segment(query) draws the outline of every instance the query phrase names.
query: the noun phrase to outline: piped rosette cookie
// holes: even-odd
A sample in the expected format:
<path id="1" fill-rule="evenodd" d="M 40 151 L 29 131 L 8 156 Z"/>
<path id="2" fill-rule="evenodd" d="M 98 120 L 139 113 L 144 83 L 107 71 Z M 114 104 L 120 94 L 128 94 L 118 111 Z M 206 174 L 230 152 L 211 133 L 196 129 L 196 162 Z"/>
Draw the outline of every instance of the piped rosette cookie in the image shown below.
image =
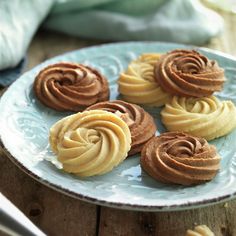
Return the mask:
<path id="1" fill-rule="evenodd" d="M 97 102 L 109 100 L 109 89 L 107 80 L 96 70 L 90 67 L 80 64 L 65 62 L 61 62 L 48 66 L 39 72 L 34 82 L 34 91 L 38 99 L 45 105 L 53 109 L 60 111 L 80 111 L 93 104 Z"/>
<path id="2" fill-rule="evenodd" d="M 120 77 L 118 81 L 119 91 L 123 99 L 129 102 L 139 104 L 144 104 L 152 106 L 161 106 L 167 102 L 170 98 L 170 95 L 162 90 L 158 83 L 154 80 L 154 67 L 159 59 L 161 54 L 153 53 L 148 54 L 142 54 L 138 59 L 131 62 L 128 66 L 127 70 L 121 73 Z"/>
<path id="3" fill-rule="evenodd" d="M 67 172 L 75 174 L 82 177 L 105 174 L 121 163 L 126 158 L 131 146 L 131 135 L 127 124 L 119 117 L 113 113 L 101 110 L 92 110 L 78 113 L 64 118 L 52 126 L 50 130 L 50 144 L 53 151 L 57 156 L 58 160 L 62 163 L 63 169 Z"/>
<path id="4" fill-rule="evenodd" d="M 214 96 L 199 98 L 192 98 L 180 97 L 174 96 L 171 102 L 167 103 L 161 112 L 162 121 L 168 131 L 180 131 L 184 132 L 200 137 L 210 140 L 223 136 L 231 132 L 236 126 L 236 108 L 232 101 L 221 101 Z"/>
<path id="5" fill-rule="evenodd" d="M 165 183 L 168 183 L 184 185 L 194 185 L 199 184 L 214 178 L 218 171 L 220 166 L 220 158 L 216 150 L 215 146 L 209 144 L 205 139 L 178 132 L 167 132 L 151 139 L 144 147 L 141 154 L 141 166 L 148 174 L 158 181 Z"/>
<path id="6" fill-rule="evenodd" d="M 157 129 L 154 121 L 151 115 L 142 108 L 140 106 L 122 101 L 120 100 L 113 100 L 115 101 L 110 101 L 102 102 L 95 104 L 91 106 L 86 109 L 87 110 L 101 109 L 115 114 L 125 121 L 129 127 L 131 134 L 132 143 L 131 146 L 131 150 L 129 151 L 129 155 L 132 155 L 137 153 L 140 152 L 144 144 L 151 138 L 155 135 L 156 129 Z"/>
<path id="7" fill-rule="evenodd" d="M 157 62 L 155 68 L 155 79 L 157 83 L 161 86 L 163 90 L 173 95 L 189 97 L 199 97 L 210 96 L 216 91 L 222 90 L 225 79 L 224 74 L 224 70 L 218 66 L 217 62 L 209 59 L 203 55 L 193 50 L 175 50 L 168 53 L 162 55 L 160 59 Z"/>

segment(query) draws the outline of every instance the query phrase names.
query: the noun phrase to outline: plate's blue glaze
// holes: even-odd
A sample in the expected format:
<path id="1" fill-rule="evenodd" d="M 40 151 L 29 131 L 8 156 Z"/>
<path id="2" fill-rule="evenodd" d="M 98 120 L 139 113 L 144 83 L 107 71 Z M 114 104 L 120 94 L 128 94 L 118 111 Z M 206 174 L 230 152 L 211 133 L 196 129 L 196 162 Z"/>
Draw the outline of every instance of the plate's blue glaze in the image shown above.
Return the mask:
<path id="1" fill-rule="evenodd" d="M 5 70 L 0 70 L 0 86 L 5 87 L 9 85 L 18 78 L 21 74 L 25 66 L 26 62 L 26 58 L 27 57 L 23 58 L 17 66 L 13 68 L 3 69 Z"/>
<path id="2" fill-rule="evenodd" d="M 233 198 L 236 193 L 236 131 L 226 136 L 213 141 L 222 157 L 221 169 L 217 176 L 210 182 L 192 187 L 187 187 L 161 184 L 153 180 L 139 168 L 139 155 L 129 158 L 111 172 L 105 175 L 83 179 L 63 172 L 50 162 L 56 163 L 55 157 L 48 146 L 48 130 L 54 122 L 69 114 L 56 112 L 39 103 L 32 92 L 32 85 L 36 74 L 46 65 L 59 61 L 81 62 L 93 66 L 102 72 L 109 80 L 111 92 L 111 99 L 115 99 L 118 95 L 116 83 L 119 73 L 125 69 L 130 61 L 143 52 L 164 52 L 178 48 L 187 48 L 183 45 L 161 43 L 133 42 L 98 46 L 72 52 L 50 59 L 22 76 L 11 86 L 3 96 L 0 103 L 0 132 L 2 143 L 14 162 L 33 177 L 55 189 L 75 197 L 95 203 L 122 208 L 129 209 L 156 211 L 177 210 L 202 206 Z M 217 60 L 221 66 L 225 68 L 227 80 L 223 91 L 216 95 L 220 98 L 233 100 L 236 104 L 236 60 L 229 56 L 206 49 L 197 49 L 210 58 Z M 159 115 L 160 109 L 146 108 L 157 120 L 159 132 L 163 132 L 164 128 L 160 123 Z"/>

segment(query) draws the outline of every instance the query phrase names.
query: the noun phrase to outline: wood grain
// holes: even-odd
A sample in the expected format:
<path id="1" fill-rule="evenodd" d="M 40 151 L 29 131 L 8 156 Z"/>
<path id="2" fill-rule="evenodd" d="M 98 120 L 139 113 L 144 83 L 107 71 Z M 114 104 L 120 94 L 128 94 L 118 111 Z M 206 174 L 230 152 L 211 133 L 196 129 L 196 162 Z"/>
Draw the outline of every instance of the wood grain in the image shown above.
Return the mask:
<path id="1" fill-rule="evenodd" d="M 28 58 L 26 70 L 28 70 L 45 60 L 70 51 L 75 50 L 82 48 L 99 44 L 104 43 L 108 43 L 105 41 L 89 40 L 82 40 L 75 37 L 49 31 L 39 31 L 34 38 L 30 46 L 27 54 Z"/>
<path id="2" fill-rule="evenodd" d="M 186 230 L 193 228 L 197 225 L 204 224 L 208 225 L 213 230 L 216 235 L 231 236 L 236 235 L 236 229 L 234 225 L 236 221 L 235 208 L 236 210 L 236 201 L 231 201 L 226 204 L 222 203 L 217 205 L 198 209 L 174 212 L 152 213 L 154 212 L 139 212 L 119 210 L 115 209 L 111 211 L 109 208 L 103 207 L 101 211 L 99 233 L 100 236 L 119 235 L 137 235 L 150 236 L 154 235 L 163 236 L 181 236 L 185 235 Z"/>
<path id="3" fill-rule="evenodd" d="M 37 182 L 28 176 L 19 169 L 0 151 L 0 190 L 37 225 L 45 232 L 49 235 L 89 235 L 111 236 L 114 235 L 133 235 L 137 236 L 141 235 L 176 236 L 183 236 L 188 228 L 192 228 L 198 224 L 206 224 L 215 232 L 216 236 L 236 236 L 236 200 L 212 206 L 199 209 L 175 212 L 158 213 L 127 211 L 102 207 L 98 207 L 69 197 L 48 188 Z M 93 41 L 81 40 L 77 38 L 51 32 L 39 31 L 30 46 L 28 53 L 28 63 L 26 71 L 46 59 L 62 53 L 76 49 L 101 43 L 101 41 Z M 214 39 L 205 46 L 225 52 L 236 56 L 236 16 L 231 14 L 221 13 L 225 19 L 225 32 L 219 37 Z"/>
<path id="4" fill-rule="evenodd" d="M 2 193 L 20 209 L 37 225 L 48 235 L 66 235 L 69 231 L 71 235 L 78 235 L 78 232 L 83 232 L 84 235 L 96 235 L 97 213 L 96 205 L 85 203 L 64 195 L 45 186 L 37 182 L 27 175 L 12 163 L 6 156 L 1 153 L 0 164 L 0 186 Z"/>

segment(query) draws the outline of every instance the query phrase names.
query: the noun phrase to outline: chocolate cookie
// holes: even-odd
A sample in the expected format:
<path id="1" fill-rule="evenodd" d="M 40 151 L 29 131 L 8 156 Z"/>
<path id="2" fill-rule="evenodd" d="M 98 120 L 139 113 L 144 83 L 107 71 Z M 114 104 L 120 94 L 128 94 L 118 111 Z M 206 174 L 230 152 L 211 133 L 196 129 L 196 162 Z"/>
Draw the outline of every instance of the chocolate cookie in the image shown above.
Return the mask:
<path id="1" fill-rule="evenodd" d="M 65 62 L 61 62 L 48 66 L 39 72 L 34 82 L 34 91 L 38 99 L 45 105 L 53 109 L 60 111 L 80 111 L 93 104 L 97 102 L 109 100 L 109 89 L 107 80 L 96 70 L 87 66 L 80 64 Z"/>
<path id="2" fill-rule="evenodd" d="M 141 154 L 141 165 L 144 170 L 155 179 L 161 182 L 185 185 L 192 185 L 199 184 L 203 182 L 211 180 L 216 174 L 219 169 L 220 162 L 220 158 L 216 151 L 215 146 L 209 144 L 205 139 L 196 137 L 180 132 L 167 132 L 151 139 L 144 147 Z"/>
<path id="3" fill-rule="evenodd" d="M 131 137 L 132 141 L 131 148 L 129 155 L 132 155 L 137 153 L 140 152 L 144 144 L 151 138 L 155 135 L 156 130 L 156 126 L 154 121 L 151 115 L 144 110 L 144 109 L 137 105 L 129 103 L 119 100 L 113 100 L 115 101 L 110 101 L 98 103 L 91 106 L 86 109 L 87 110 L 101 109 L 104 110 L 114 113 L 122 118 L 128 125 L 131 133 Z"/>
<path id="4" fill-rule="evenodd" d="M 189 97 L 200 97 L 209 96 L 213 94 L 213 92 L 222 90 L 223 84 L 225 80 L 224 74 L 224 70 L 218 66 L 217 62 L 209 59 L 203 55 L 193 50 L 175 50 L 165 54 L 163 54 L 156 64 L 155 69 L 155 78 L 157 82 L 162 88 L 165 91 L 173 95 Z"/>

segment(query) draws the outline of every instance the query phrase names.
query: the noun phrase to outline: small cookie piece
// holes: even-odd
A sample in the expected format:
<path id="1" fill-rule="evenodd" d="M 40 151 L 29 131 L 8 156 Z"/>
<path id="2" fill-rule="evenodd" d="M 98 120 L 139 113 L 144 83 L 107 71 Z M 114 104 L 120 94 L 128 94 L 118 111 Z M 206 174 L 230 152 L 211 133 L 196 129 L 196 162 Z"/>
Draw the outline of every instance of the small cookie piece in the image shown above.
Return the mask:
<path id="1" fill-rule="evenodd" d="M 66 117 L 59 121 L 51 127 L 49 140 L 52 149 L 57 156 L 59 161 L 63 164 L 63 169 L 67 172 L 75 174 L 82 177 L 105 174 L 121 163 L 126 158 L 131 146 L 131 135 L 127 124 L 119 117 L 109 112 L 101 110 L 91 110 L 82 112 Z"/>
<path id="2" fill-rule="evenodd" d="M 161 86 L 163 90 L 173 95 L 189 97 L 199 97 L 210 96 L 216 91 L 222 90 L 223 84 L 225 80 L 224 74 L 224 70 L 218 66 L 217 62 L 209 59 L 203 55 L 193 50 L 175 50 L 165 54 L 163 54 L 156 64 L 155 69 L 155 79 L 157 83 Z"/>
<path id="3" fill-rule="evenodd" d="M 170 131 L 180 131 L 188 133 L 195 136 L 202 137 L 208 140 L 211 140 L 225 135 L 231 132 L 236 126 L 236 108 L 234 104 L 230 101 L 221 101 L 213 96 L 209 97 L 197 98 L 192 98 L 178 97 L 174 96 L 170 103 L 167 103 L 161 112 L 162 121 L 166 128 Z"/>
<path id="4" fill-rule="evenodd" d="M 205 139 L 192 136 L 179 132 L 167 132 L 151 139 L 144 147 L 141 153 L 141 166 L 149 175 L 160 182 L 184 185 L 196 185 L 210 180 L 214 178 L 219 169 L 220 162 L 220 158 L 216 151 L 215 146 L 209 144 Z"/>
<path id="5" fill-rule="evenodd" d="M 167 93 L 163 91 L 161 87 L 156 82 L 154 78 L 154 66 L 160 58 L 160 54 L 154 53 L 149 53 L 145 54 L 142 54 L 138 59 L 131 62 L 128 66 L 127 70 L 121 74 L 118 83 L 119 87 L 119 91 L 122 95 L 123 99 L 129 102 L 139 104 L 143 104 L 152 106 L 156 106 L 156 107 L 164 105 L 169 100 L 171 96 Z"/>
<path id="6" fill-rule="evenodd" d="M 186 235 L 184 236 L 215 236 L 215 234 L 205 225 L 199 225 L 195 227 L 194 226 L 194 230 L 187 230 Z"/>
<path id="7" fill-rule="evenodd" d="M 39 100 L 45 105 L 49 107 L 58 111 L 81 111 L 87 107 L 97 102 L 109 100 L 109 89 L 107 80 L 96 70 L 90 67 L 80 64 L 65 62 L 61 62 L 48 66 L 40 71 L 35 80 L 33 88 L 36 95 Z"/>
<path id="8" fill-rule="evenodd" d="M 140 152 L 144 144 L 151 138 L 155 136 L 156 129 L 157 129 L 154 121 L 151 115 L 142 108 L 140 106 L 122 101 L 120 100 L 115 100 L 113 101 L 101 102 L 93 105 L 87 108 L 86 110 L 102 109 L 115 114 L 122 118 L 127 124 L 129 127 L 131 134 L 132 142 L 131 149 L 128 155 L 132 155 L 137 153 Z"/>

